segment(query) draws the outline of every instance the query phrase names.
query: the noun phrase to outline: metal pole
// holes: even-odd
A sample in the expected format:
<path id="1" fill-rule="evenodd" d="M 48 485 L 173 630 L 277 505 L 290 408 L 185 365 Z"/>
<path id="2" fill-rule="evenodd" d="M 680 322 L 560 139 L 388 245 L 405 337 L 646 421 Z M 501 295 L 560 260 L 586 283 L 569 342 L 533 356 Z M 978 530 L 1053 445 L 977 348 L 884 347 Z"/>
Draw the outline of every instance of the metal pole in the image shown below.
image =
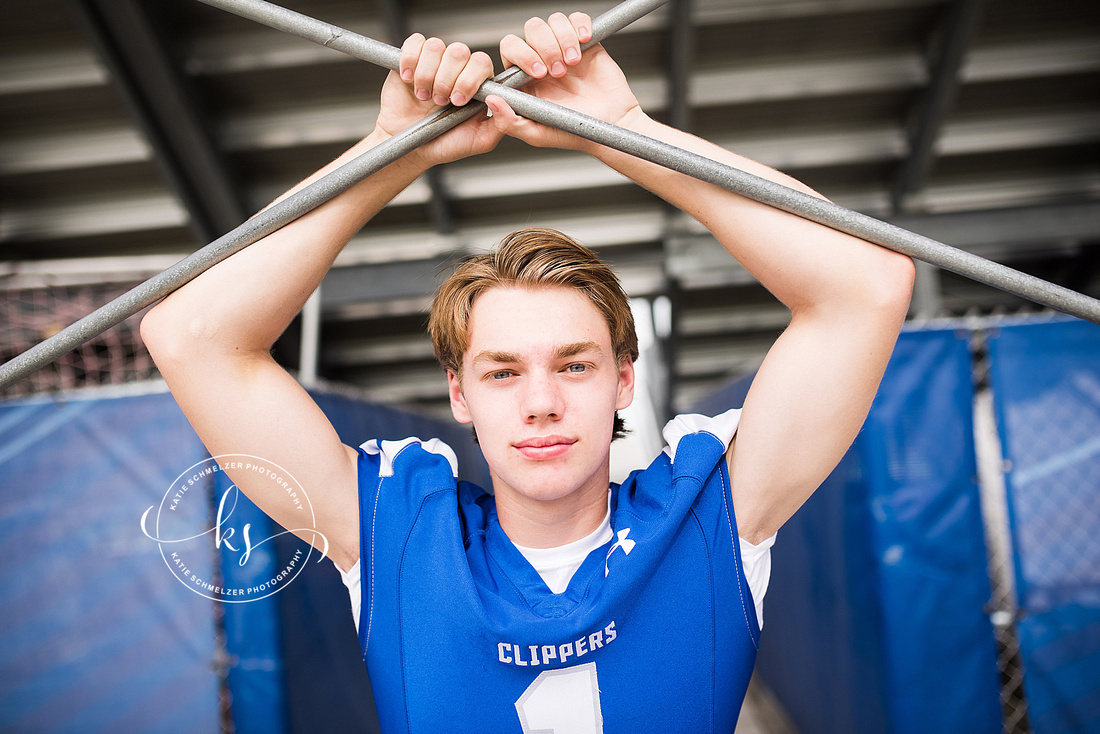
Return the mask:
<path id="1" fill-rule="evenodd" d="M 313 387 L 317 384 L 322 310 L 321 305 L 321 293 L 322 287 L 320 284 L 309 297 L 303 307 L 300 315 L 301 325 L 298 380 L 304 387 Z"/>
<path id="2" fill-rule="evenodd" d="M 439 136 L 483 110 L 484 104 L 472 102 L 461 108 L 444 107 L 280 202 L 259 213 L 236 228 L 167 269 L 0 366 L 0 389 L 16 382 L 174 291 L 217 263 L 298 218 L 425 143 Z M 210 4 L 271 25 L 277 28 L 392 69 L 399 67 L 399 49 L 259 0 L 211 0 Z M 593 38 L 584 48 L 596 43 L 667 2 L 663 0 L 627 0 L 593 20 Z M 516 66 L 494 77 L 501 87 L 525 85 L 532 79 Z"/>
<path id="3" fill-rule="evenodd" d="M 480 101 L 490 94 L 499 95 L 523 116 L 713 184 L 730 191 L 962 275 L 1057 310 L 1100 324 L 1100 301 L 1087 296 L 901 228 L 654 139 L 626 130 L 513 89 L 524 84 L 503 85 L 494 80 L 485 82 L 474 96 Z M 399 49 L 391 49 L 388 56 L 377 47 L 386 45 L 259 0 L 199 0 L 367 60 L 392 59 L 390 68 L 395 68 Z M 625 8 L 627 2 L 601 17 Z M 527 75 L 519 71 L 526 83 Z"/>
<path id="4" fill-rule="evenodd" d="M 911 256 L 1053 308 L 1100 324 L 1100 301 L 911 232 L 698 155 L 522 93 L 510 87 L 525 85 L 531 78 L 515 67 L 484 83 L 475 96 L 482 101 L 489 93 L 501 96 L 521 115 L 716 185 L 752 199 Z M 0 367 L 0 388 L 19 379 L 171 292 L 224 258 L 285 225 L 413 149 L 478 113 L 482 106 L 467 105 L 458 109 L 446 107 L 262 213 L 189 257 Z M 200 0 L 210 4 L 393 69 L 399 62 L 399 49 L 259 0 Z M 667 0 L 629 0 L 594 20 L 592 45 L 604 37 L 597 23 L 627 25 L 631 10 L 643 15 Z"/>
<path id="5" fill-rule="evenodd" d="M 500 95 L 521 115 L 718 186 L 735 193 L 929 263 L 1069 314 L 1100 324 L 1100 301 L 1068 289 L 860 213 L 654 139 L 644 136 L 492 82 L 486 81 L 476 95 L 480 99 L 489 94 Z"/>

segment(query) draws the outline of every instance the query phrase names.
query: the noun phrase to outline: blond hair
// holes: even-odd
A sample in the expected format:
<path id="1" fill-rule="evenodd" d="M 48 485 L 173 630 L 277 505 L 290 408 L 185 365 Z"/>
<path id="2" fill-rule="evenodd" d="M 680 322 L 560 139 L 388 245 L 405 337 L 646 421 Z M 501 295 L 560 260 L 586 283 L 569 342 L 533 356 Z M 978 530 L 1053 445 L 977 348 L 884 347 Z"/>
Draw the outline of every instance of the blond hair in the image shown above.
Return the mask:
<path id="1" fill-rule="evenodd" d="M 468 322 L 473 303 L 480 294 L 496 286 L 546 287 L 572 287 L 583 293 L 603 316 L 608 326 L 616 361 L 638 359 L 638 347 L 633 318 L 627 297 L 616 275 L 595 253 L 555 229 L 527 228 L 513 233 L 504 238 L 494 251 L 474 257 L 460 264 L 436 292 L 432 303 L 428 328 L 436 357 L 444 369 L 460 374 L 463 355 L 468 347 Z"/>
<path id="2" fill-rule="evenodd" d="M 626 294 L 614 272 L 593 252 L 562 233 L 552 229 L 528 228 L 509 234 L 492 252 L 476 256 L 460 264 L 436 292 L 432 303 L 428 327 L 436 357 L 444 369 L 460 376 L 463 356 L 469 345 L 468 323 L 473 304 L 480 294 L 494 287 L 503 286 L 575 288 L 583 294 L 603 316 L 609 328 L 612 346 L 618 364 L 625 359 L 636 360 L 639 353 L 633 317 Z M 616 417 L 616 433 L 621 433 L 621 421 Z"/>

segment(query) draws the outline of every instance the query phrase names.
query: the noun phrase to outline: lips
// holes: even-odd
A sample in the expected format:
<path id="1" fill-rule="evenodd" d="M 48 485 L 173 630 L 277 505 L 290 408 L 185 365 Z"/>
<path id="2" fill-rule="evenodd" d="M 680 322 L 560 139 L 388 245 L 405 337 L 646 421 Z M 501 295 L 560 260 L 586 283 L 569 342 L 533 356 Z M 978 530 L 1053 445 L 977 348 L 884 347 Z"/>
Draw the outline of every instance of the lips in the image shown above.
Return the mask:
<path id="1" fill-rule="evenodd" d="M 523 457 L 532 460 L 544 460 L 556 458 L 566 453 L 576 440 L 572 439 L 557 435 L 553 436 L 537 437 L 513 444 Z"/>

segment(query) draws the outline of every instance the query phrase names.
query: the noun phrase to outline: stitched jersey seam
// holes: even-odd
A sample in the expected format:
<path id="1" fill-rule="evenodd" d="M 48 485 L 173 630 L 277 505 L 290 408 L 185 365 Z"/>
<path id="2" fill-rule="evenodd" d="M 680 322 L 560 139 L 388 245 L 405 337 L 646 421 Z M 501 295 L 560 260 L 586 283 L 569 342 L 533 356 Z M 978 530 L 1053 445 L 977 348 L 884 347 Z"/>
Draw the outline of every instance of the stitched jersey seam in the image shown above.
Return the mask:
<path id="1" fill-rule="evenodd" d="M 370 597 L 370 602 L 368 612 L 368 622 L 367 633 L 365 638 L 364 655 L 365 656 L 370 643 L 370 637 L 373 620 L 373 608 L 375 596 L 374 584 L 375 570 L 375 553 L 376 531 L 377 515 L 383 477 L 379 476 L 376 492 L 374 507 L 372 515 L 371 532 L 370 565 L 370 583 L 369 587 Z"/>
<path id="2" fill-rule="evenodd" d="M 739 541 L 735 534 L 735 525 L 729 510 L 730 499 L 732 492 L 731 488 L 727 481 L 727 475 L 719 465 L 719 473 L 722 481 L 723 499 L 723 504 L 731 534 L 731 540 L 734 545 L 734 556 L 740 567 L 736 581 L 743 612 L 747 628 L 755 648 L 759 649 L 759 642 L 757 637 L 753 632 L 751 622 L 745 602 L 742 580 L 747 584 L 745 576 L 743 560 L 737 546 Z"/>
<path id="3" fill-rule="evenodd" d="M 717 672 L 718 658 L 717 627 L 718 623 L 717 614 L 716 583 L 714 568 L 714 561 L 705 531 L 694 507 L 689 507 L 688 512 L 694 521 L 697 530 L 702 540 L 703 549 L 707 559 L 708 568 L 706 575 L 711 604 L 710 612 L 711 646 L 713 652 L 711 668 L 710 721 L 710 730 L 714 731 L 715 713 L 714 709 L 717 704 Z"/>

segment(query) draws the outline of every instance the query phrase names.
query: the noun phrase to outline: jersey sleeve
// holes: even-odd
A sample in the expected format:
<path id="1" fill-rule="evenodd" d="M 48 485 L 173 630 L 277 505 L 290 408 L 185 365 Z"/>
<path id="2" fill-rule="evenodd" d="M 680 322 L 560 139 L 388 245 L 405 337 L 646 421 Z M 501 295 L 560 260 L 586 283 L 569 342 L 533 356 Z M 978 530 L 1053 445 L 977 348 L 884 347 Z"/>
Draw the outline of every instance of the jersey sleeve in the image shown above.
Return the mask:
<path id="1" fill-rule="evenodd" d="M 706 433 L 718 439 L 727 450 L 736 433 L 741 413 L 740 409 L 733 409 L 712 417 L 695 414 L 678 415 L 666 424 L 662 432 L 667 445 L 665 452 L 675 463 L 675 452 L 681 438 L 689 434 Z M 763 627 L 763 600 L 769 584 L 771 569 L 770 549 L 774 545 L 776 534 L 755 545 L 738 537 L 743 572 L 753 599 L 759 627 Z"/>
<path id="2" fill-rule="evenodd" d="M 438 473 L 457 477 L 458 469 L 457 456 L 451 447 L 438 439 L 423 440 L 412 437 L 398 441 L 370 440 L 359 446 L 358 483 L 360 514 L 360 557 L 347 572 L 335 566 L 349 594 L 352 615 L 358 632 L 364 604 L 368 606 L 371 593 L 370 580 L 375 569 L 370 561 L 375 547 L 374 538 L 378 508 L 382 498 L 382 487 L 385 480 L 393 480 L 396 472 L 395 465 L 399 456 L 409 448 L 420 449 L 417 455 L 424 454 L 429 458 L 428 462 L 422 460 L 417 463 L 430 463 L 430 456 L 445 460 L 447 467 Z M 403 494 L 403 499 L 411 500 L 415 490 L 411 491 L 397 483 L 395 489 Z M 389 505 L 404 506 L 405 502 L 389 503 Z M 369 561 L 364 563 L 364 553 Z M 362 639 L 366 631 L 360 631 Z"/>

